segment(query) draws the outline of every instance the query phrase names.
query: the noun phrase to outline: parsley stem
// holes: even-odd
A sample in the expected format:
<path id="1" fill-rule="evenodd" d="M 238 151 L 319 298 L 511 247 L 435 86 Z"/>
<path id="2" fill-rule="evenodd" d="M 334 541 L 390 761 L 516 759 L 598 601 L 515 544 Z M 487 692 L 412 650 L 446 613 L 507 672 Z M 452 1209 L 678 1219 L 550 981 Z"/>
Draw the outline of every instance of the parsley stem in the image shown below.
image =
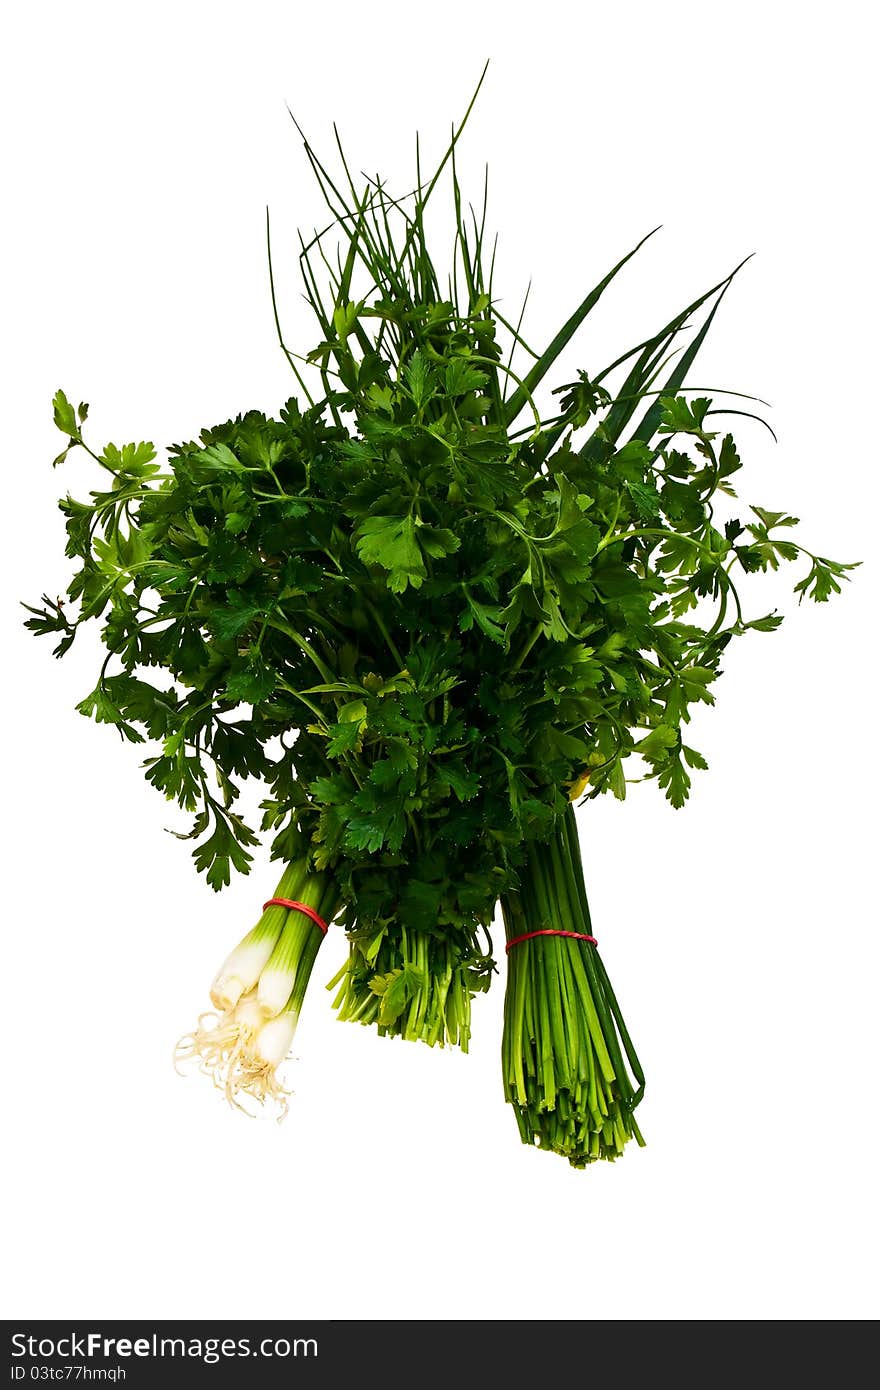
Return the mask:
<path id="1" fill-rule="evenodd" d="M 611 539 L 616 528 L 619 517 L 622 497 L 619 493 L 616 499 L 611 520 L 603 537 L 597 549 L 597 554 L 611 543 Z"/>
<path id="2" fill-rule="evenodd" d="M 277 678 L 277 684 L 288 693 L 292 695 L 296 698 L 310 710 L 318 722 L 325 730 L 328 726 L 323 712 L 317 706 L 298 690 L 279 677 Z"/>
<path id="3" fill-rule="evenodd" d="M 337 678 L 335 674 L 317 654 L 307 640 L 294 628 L 281 620 L 271 617 L 266 619 L 269 626 L 285 634 L 308 656 L 326 682 L 334 682 Z"/>
<path id="4" fill-rule="evenodd" d="M 404 670 L 405 662 L 398 648 L 391 637 L 390 633 L 380 612 L 369 598 L 364 598 L 364 604 L 380 631 L 391 654 L 394 658 L 400 670 Z"/>
<path id="5" fill-rule="evenodd" d="M 717 559 L 716 553 L 702 542 L 684 532 L 678 532 L 663 528 L 637 528 L 604 538 L 597 548 L 596 554 L 600 553 L 611 545 L 622 543 L 634 538 L 645 537 L 653 537 L 670 539 L 688 544 L 703 553 Z"/>
<path id="6" fill-rule="evenodd" d="M 512 674 L 518 672 L 539 638 L 542 634 L 543 630 L 543 624 L 537 623 L 533 630 L 510 669 Z"/>

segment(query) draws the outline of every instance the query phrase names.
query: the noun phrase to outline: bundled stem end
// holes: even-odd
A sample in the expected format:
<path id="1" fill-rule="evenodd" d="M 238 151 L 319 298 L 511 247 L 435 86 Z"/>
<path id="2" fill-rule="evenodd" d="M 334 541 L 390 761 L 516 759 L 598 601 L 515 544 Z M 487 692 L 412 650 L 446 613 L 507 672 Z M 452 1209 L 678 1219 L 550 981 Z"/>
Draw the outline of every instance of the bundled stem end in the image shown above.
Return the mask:
<path id="1" fill-rule="evenodd" d="M 457 1046 L 467 1053 L 471 1031 L 471 1001 L 475 993 L 487 988 L 493 961 L 481 952 L 475 937 L 463 943 L 451 937 L 445 939 L 417 930 L 408 930 L 395 939 L 383 933 L 372 942 L 352 932 L 348 958 L 326 988 L 337 991 L 333 1002 L 340 1020 L 375 1025 L 381 1035 L 423 1042 L 431 1046 Z"/>

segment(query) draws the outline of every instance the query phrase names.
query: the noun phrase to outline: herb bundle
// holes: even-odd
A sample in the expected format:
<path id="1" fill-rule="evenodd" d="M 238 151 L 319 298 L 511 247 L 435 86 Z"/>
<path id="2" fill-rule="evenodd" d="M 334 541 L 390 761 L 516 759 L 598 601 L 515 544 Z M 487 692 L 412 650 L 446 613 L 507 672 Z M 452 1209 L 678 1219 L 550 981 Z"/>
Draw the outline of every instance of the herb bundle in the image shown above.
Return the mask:
<path id="1" fill-rule="evenodd" d="M 500 902 L 508 949 L 502 1078 L 524 1141 L 561 1153 L 576 1166 L 619 1155 L 630 1138 L 642 1142 L 635 1114 L 644 1077 L 591 928 L 572 799 L 626 794 L 625 761 L 635 753 L 674 806 L 682 806 L 703 756 L 685 738 L 692 705 L 711 702 L 723 652 L 733 637 L 777 628 L 780 615 L 746 617 L 738 586 L 741 576 L 803 559 L 796 592 L 824 602 L 851 568 L 810 552 L 791 537 L 796 518 L 760 507 L 719 517 L 742 464 L 732 436 L 714 428 L 726 411 L 685 381 L 735 271 L 618 359 L 555 388 L 549 415 L 535 401 L 545 375 L 638 246 L 590 291 L 542 354 L 498 310 L 483 216 L 465 211 L 454 160 L 463 120 L 435 172 L 404 199 L 392 198 L 379 179 L 354 182 L 340 144 L 337 177 L 303 143 L 333 220 L 302 247 L 299 262 L 320 340 L 302 357 L 280 340 L 298 386 L 276 419 L 250 411 L 170 448 L 164 465 L 149 442 L 94 449 L 86 440 L 87 409 L 56 393 L 54 418 L 70 449 L 85 449 L 106 479 L 86 500 L 62 499 L 74 574 L 66 603 L 45 597 L 26 624 L 66 653 L 84 622 L 98 621 L 107 656 L 80 712 L 153 749 L 144 764 L 148 781 L 192 816 L 193 860 L 215 890 L 249 869 L 258 834 L 237 809 L 245 779 L 263 780 L 262 826 L 284 871 L 258 922 L 223 964 L 210 991 L 214 1008 L 178 1048 L 214 1076 L 230 1098 L 285 1099 L 279 1078 L 326 926 L 338 919 L 348 936 L 349 956 L 331 986 L 339 1016 L 429 1044 L 468 1046 L 473 996 L 488 988 L 496 967 L 490 929 Z M 445 175 L 451 187 L 455 236 L 447 278 L 431 258 L 426 211 Z"/>

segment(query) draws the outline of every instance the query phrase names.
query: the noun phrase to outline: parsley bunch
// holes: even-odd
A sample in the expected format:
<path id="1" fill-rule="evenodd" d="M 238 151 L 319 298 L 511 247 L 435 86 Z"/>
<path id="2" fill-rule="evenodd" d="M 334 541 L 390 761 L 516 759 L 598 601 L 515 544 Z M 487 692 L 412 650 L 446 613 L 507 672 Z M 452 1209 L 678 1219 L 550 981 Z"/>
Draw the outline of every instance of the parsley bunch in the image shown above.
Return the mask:
<path id="1" fill-rule="evenodd" d="M 732 274 L 630 351 L 558 388 L 549 415 L 535 399 L 545 375 L 637 246 L 588 294 L 543 353 L 534 352 L 497 306 L 484 220 L 464 211 L 454 158 L 462 123 L 434 174 L 405 199 L 392 198 L 378 179 L 355 184 L 340 145 L 338 178 L 304 145 L 333 221 L 302 246 L 300 265 L 320 340 L 302 357 L 280 340 L 298 386 L 276 419 L 251 411 L 172 447 L 161 465 L 150 443 L 94 448 L 86 439 L 87 409 L 56 393 L 54 418 L 70 449 L 84 449 L 106 478 L 85 500 L 62 499 L 74 572 L 67 597 L 31 608 L 30 629 L 56 635 L 63 656 L 85 622 L 98 621 L 107 657 L 79 710 L 149 748 L 146 779 L 191 815 L 194 863 L 215 890 L 249 867 L 261 831 L 285 868 L 278 894 L 341 914 L 351 951 L 333 986 L 340 1015 L 406 1038 L 468 1046 L 472 996 L 489 985 L 494 967 L 490 928 L 500 898 L 510 941 L 537 930 L 591 934 L 569 789 L 625 796 L 625 760 L 635 753 L 675 807 L 685 802 L 692 770 L 706 765 L 685 734 L 692 705 L 707 702 L 731 638 L 777 627 L 779 615 L 746 617 L 738 586 L 740 576 L 803 557 L 807 567 L 795 590 L 825 601 L 849 568 L 806 550 L 792 537 L 795 517 L 758 507 L 720 517 L 742 463 L 731 435 L 715 428 L 725 410 L 684 385 Z M 577 1164 L 615 1155 L 633 1135 L 642 1074 L 595 946 L 576 937 L 543 936 L 511 948 L 504 1044 L 505 1085 L 525 1140 L 558 1150 Z M 273 1071 L 287 1049 L 320 939 L 301 912 L 272 905 L 214 981 L 219 1021 L 201 1025 L 188 1050 L 258 1099 L 278 1093 Z M 450 176 L 455 225 L 451 273 L 443 280 L 429 252 L 426 209 L 444 173 Z M 263 780 L 262 825 L 248 825 L 237 806 L 247 778 Z M 260 1044 L 267 1021 L 285 1017 L 285 1027 Z"/>

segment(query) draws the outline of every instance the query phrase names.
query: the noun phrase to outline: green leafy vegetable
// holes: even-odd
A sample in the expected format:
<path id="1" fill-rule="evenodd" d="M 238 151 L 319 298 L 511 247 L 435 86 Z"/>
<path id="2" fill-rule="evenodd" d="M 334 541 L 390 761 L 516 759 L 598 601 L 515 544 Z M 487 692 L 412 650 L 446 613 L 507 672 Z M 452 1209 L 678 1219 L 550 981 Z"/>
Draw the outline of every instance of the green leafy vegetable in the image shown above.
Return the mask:
<path id="1" fill-rule="evenodd" d="M 631 766 L 681 807 L 706 759 L 685 740 L 693 706 L 711 703 L 725 650 L 735 637 L 774 630 L 782 616 L 748 617 L 739 588 L 745 575 L 803 562 L 795 592 L 825 602 L 852 568 L 805 550 L 788 513 L 735 503 L 741 457 L 731 434 L 718 431 L 712 395 L 683 385 L 734 272 L 609 366 L 555 389 L 556 413 L 542 417 L 535 393 L 584 320 L 638 248 L 628 253 L 585 297 L 542 354 L 532 353 L 498 311 L 483 219 L 466 219 L 453 157 L 460 126 L 434 175 L 401 201 L 377 181 L 334 177 L 304 142 L 332 223 L 303 247 L 299 264 L 321 336 L 303 357 L 283 346 L 298 387 L 275 419 L 251 410 L 171 447 L 160 463 L 150 442 L 92 448 L 83 433 L 88 411 L 56 393 L 53 418 L 67 441 L 57 464 L 82 449 L 98 468 L 103 487 L 62 500 L 73 572 L 65 597 L 28 608 L 27 626 L 66 653 L 84 624 L 98 620 L 107 658 L 78 710 L 148 748 L 146 779 L 192 817 L 193 861 L 215 890 L 249 868 L 260 833 L 287 866 L 278 897 L 300 896 L 326 923 L 339 912 L 351 951 L 333 986 L 340 1017 L 376 1024 L 381 1033 L 467 1047 L 473 995 L 488 987 L 495 968 L 490 929 L 500 899 L 510 940 L 530 936 L 511 950 L 505 1030 L 505 1084 L 524 1138 L 563 1153 L 576 1165 L 617 1154 L 638 1131 L 633 1115 L 644 1081 L 591 935 L 568 788 L 624 798 Z M 184 1048 L 235 1093 L 278 1096 L 275 1068 L 287 1053 L 322 928 L 298 907 L 270 906 L 216 986 L 217 1027 L 195 1033 Z M 440 272 L 428 247 L 425 212 L 445 172 L 457 218 L 450 276 Z M 248 825 L 236 806 L 249 777 L 265 784 L 261 827 Z M 669 352 L 681 349 L 674 370 L 662 379 Z"/>

